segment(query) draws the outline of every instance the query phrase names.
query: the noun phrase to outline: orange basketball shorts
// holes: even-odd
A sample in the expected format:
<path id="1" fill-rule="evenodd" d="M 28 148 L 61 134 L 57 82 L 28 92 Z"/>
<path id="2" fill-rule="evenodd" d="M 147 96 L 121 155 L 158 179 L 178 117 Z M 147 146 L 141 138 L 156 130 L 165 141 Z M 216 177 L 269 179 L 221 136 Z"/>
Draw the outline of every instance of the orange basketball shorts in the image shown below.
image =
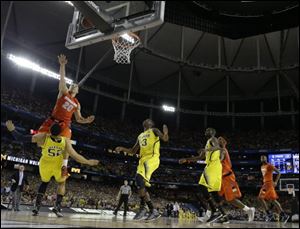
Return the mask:
<path id="1" fill-rule="evenodd" d="M 241 197 L 241 193 L 234 174 L 235 173 L 231 172 L 230 175 L 226 175 L 222 177 L 222 181 L 221 190 L 218 192 L 220 196 L 224 196 L 226 200 L 227 201 L 231 201 L 233 200 Z"/>

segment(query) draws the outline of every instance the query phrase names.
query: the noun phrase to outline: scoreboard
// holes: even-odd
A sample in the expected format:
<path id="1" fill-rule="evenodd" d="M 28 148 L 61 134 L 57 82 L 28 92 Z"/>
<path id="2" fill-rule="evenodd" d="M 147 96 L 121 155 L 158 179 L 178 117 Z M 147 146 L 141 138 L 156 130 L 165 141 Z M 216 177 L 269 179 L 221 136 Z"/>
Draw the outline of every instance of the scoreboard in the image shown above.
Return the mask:
<path id="1" fill-rule="evenodd" d="M 268 161 L 273 165 L 283 174 L 299 173 L 299 154 L 294 154 L 288 153 L 290 154 L 269 154 L 268 157 Z"/>

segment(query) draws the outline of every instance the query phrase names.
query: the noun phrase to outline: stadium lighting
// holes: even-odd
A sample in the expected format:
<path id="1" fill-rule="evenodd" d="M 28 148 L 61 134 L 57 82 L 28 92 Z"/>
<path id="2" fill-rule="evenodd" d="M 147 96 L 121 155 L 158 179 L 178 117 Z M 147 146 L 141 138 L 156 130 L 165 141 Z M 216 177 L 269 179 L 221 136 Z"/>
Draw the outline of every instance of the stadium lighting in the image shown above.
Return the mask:
<path id="1" fill-rule="evenodd" d="M 122 34 L 121 37 L 133 44 L 134 42 L 134 38 L 130 36 L 126 33 L 124 34 Z"/>
<path id="2" fill-rule="evenodd" d="M 74 6 L 71 1 L 63 1 L 68 4 L 69 4 L 69 5 L 74 7 Z"/>
<path id="3" fill-rule="evenodd" d="M 45 68 L 43 68 L 39 65 L 27 59 L 20 57 L 18 57 L 12 54 L 8 54 L 7 57 L 10 60 L 19 66 L 26 68 L 28 68 L 34 71 L 38 72 L 51 78 L 53 78 L 58 80 L 60 79 L 60 75 Z M 65 78 L 67 84 L 72 84 L 73 82 L 74 81 L 66 77 Z"/>
<path id="4" fill-rule="evenodd" d="M 169 112 L 175 112 L 175 107 L 164 105 L 162 105 L 163 110 Z"/>

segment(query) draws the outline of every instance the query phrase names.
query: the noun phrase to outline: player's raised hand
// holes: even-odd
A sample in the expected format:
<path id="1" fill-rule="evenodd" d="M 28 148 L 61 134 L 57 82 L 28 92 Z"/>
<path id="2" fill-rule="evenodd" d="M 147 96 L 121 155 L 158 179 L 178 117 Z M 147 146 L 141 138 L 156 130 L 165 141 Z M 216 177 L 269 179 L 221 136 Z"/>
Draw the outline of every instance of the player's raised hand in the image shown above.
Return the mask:
<path id="1" fill-rule="evenodd" d="M 119 147 L 121 146 L 117 147 L 116 146 L 115 150 L 117 153 L 121 153 L 119 152 L 123 151 L 123 147 Z"/>
<path id="2" fill-rule="evenodd" d="M 91 166 L 95 166 L 99 164 L 99 160 L 90 159 L 89 161 L 88 159 L 88 165 Z"/>
<path id="3" fill-rule="evenodd" d="M 164 124 L 163 127 L 163 134 L 166 135 L 168 134 L 168 129 L 167 125 Z"/>
<path id="4" fill-rule="evenodd" d="M 179 160 L 179 164 L 183 164 L 187 162 L 188 161 L 184 158 L 183 158 Z"/>
<path id="5" fill-rule="evenodd" d="M 11 132 L 15 130 L 15 127 L 12 121 L 13 120 L 8 120 L 7 122 L 6 120 L 6 125 L 7 129 Z"/>
<path id="6" fill-rule="evenodd" d="M 88 123 L 92 123 L 94 121 L 95 117 L 96 116 L 92 115 L 88 117 L 87 116 Z"/>
<path id="7" fill-rule="evenodd" d="M 68 61 L 67 60 L 66 56 L 62 54 L 61 53 L 58 57 L 58 60 L 61 65 L 66 65 Z"/>

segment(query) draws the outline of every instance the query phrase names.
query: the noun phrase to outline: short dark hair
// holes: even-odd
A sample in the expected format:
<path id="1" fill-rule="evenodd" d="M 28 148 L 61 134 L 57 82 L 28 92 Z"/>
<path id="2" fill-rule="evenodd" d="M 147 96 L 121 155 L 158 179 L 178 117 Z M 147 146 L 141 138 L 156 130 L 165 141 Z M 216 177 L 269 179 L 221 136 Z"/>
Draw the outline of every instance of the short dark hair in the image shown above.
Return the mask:
<path id="1" fill-rule="evenodd" d="M 61 126 L 57 123 L 55 123 L 51 126 L 50 131 L 51 135 L 56 136 L 58 136 L 61 132 Z"/>

